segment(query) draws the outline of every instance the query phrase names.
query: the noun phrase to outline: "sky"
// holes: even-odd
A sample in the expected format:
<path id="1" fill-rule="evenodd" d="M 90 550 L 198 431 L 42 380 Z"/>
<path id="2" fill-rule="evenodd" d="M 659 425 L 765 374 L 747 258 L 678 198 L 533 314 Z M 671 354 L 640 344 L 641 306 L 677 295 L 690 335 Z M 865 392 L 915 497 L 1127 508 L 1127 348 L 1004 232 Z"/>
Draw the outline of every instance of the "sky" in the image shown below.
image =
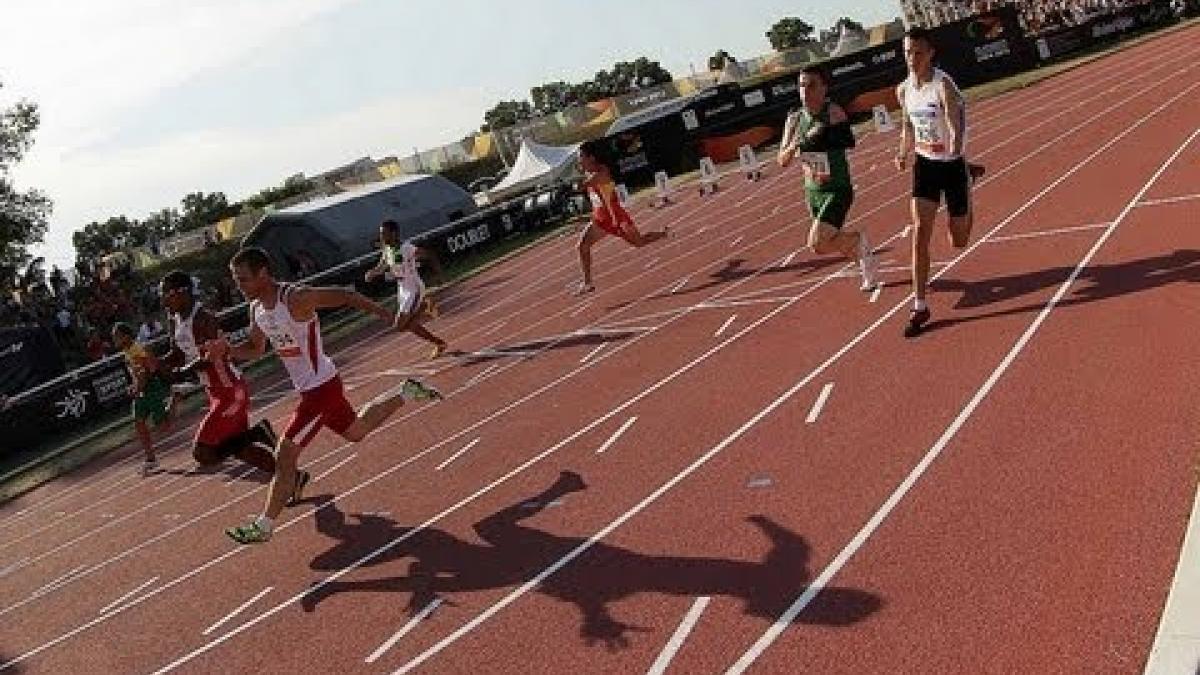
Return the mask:
<path id="1" fill-rule="evenodd" d="M 527 98 L 530 87 L 555 80 L 581 81 L 616 62 L 646 56 L 679 77 L 704 68 L 709 55 L 722 48 L 742 60 L 770 52 L 765 33 L 778 18 L 795 16 L 824 29 L 844 14 L 870 27 L 898 16 L 898 0 L 859 0 L 843 5 L 815 0 L 608 0 L 242 0 L 3 0 L 0 20 L 0 109 L 22 98 L 38 104 L 42 118 L 33 149 L 13 173 L 18 189 L 39 188 L 55 202 L 45 243 L 32 250 L 60 267 L 74 264 L 71 233 L 92 221 L 120 215 L 139 219 L 164 207 L 176 207 L 186 193 L 222 191 L 234 202 L 301 172 L 312 175 L 363 157 L 402 156 L 458 140 L 479 129 L 484 111 L 501 99 Z"/>

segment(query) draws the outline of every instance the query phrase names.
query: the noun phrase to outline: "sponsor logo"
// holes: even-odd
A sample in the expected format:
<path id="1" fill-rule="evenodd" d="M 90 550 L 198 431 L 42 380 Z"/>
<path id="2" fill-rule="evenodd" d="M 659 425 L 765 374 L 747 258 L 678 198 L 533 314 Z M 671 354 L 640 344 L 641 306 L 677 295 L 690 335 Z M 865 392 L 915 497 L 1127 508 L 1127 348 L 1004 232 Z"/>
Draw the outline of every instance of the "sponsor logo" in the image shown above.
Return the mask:
<path id="1" fill-rule="evenodd" d="M 446 240 L 447 249 L 452 253 L 459 252 L 475 246 L 484 241 L 490 239 L 490 231 L 486 223 L 456 234 L 449 236 Z"/>
<path id="2" fill-rule="evenodd" d="M 126 371 L 122 370 L 111 371 L 92 380 L 92 387 L 99 404 L 106 405 L 111 402 L 125 398 L 130 384 Z"/>
<path id="3" fill-rule="evenodd" d="M 772 87 L 771 92 L 774 97 L 782 97 L 796 92 L 797 88 L 797 84 L 794 81 L 789 83 L 781 84 L 777 84 Z"/>
<path id="4" fill-rule="evenodd" d="M 86 392 L 82 390 L 72 388 L 67 391 L 61 400 L 54 402 L 59 411 L 55 418 L 62 419 L 67 417 L 80 418 L 87 412 L 87 405 Z"/>
<path id="5" fill-rule="evenodd" d="M 899 54 L 898 50 L 892 49 L 875 55 L 871 58 L 871 62 L 874 64 L 884 63 L 898 58 Z"/>
<path id="6" fill-rule="evenodd" d="M 865 63 L 861 61 L 856 61 L 835 69 L 831 75 L 833 78 L 837 78 L 846 74 L 860 70 L 866 67 Z"/>
<path id="7" fill-rule="evenodd" d="M 1099 23 L 1092 27 L 1092 38 L 1098 38 L 1125 31 L 1132 29 L 1136 24 L 1134 17 L 1124 16 L 1109 22 Z"/>
<path id="8" fill-rule="evenodd" d="M 706 118 L 711 118 L 731 111 L 735 109 L 736 105 L 734 102 L 729 102 L 724 104 L 707 110 L 703 113 Z"/>
<path id="9" fill-rule="evenodd" d="M 1007 40 L 999 40 L 975 48 L 976 60 L 981 63 L 986 61 L 1004 57 L 1010 55 L 1011 51 Z"/>
<path id="10" fill-rule="evenodd" d="M 743 100 L 746 107 L 752 107 L 762 105 L 766 100 L 765 93 L 761 90 L 756 90 L 745 94 L 744 93 Z"/>

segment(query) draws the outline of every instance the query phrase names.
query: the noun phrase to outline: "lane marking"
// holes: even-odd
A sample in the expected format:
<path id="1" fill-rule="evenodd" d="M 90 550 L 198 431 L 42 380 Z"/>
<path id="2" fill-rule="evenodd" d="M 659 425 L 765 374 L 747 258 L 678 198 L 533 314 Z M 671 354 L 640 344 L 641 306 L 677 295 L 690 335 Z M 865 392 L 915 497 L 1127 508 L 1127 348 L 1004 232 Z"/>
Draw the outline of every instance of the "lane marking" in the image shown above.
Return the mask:
<path id="1" fill-rule="evenodd" d="M 125 601 L 143 589 L 157 581 L 159 577 L 155 576 L 126 593 L 99 610 L 98 614 L 103 615 L 111 609 L 119 606 Z"/>
<path id="2" fill-rule="evenodd" d="M 392 636 L 382 644 L 370 655 L 365 659 L 365 663 L 373 663 L 389 650 L 401 639 L 434 611 L 442 602 L 442 598 L 436 598 L 414 616 Z"/>
<path id="3" fill-rule="evenodd" d="M 1044 230 L 995 238 L 990 240 L 989 243 L 999 243 L 1018 240 L 1037 238 L 1061 234 L 1098 229 L 1107 228 L 1111 223 L 1105 222 Z"/>
<path id="4" fill-rule="evenodd" d="M 481 441 L 481 437 L 478 437 L 468 443 L 462 448 L 438 465 L 435 470 L 440 471 L 458 459 Z"/>
<path id="5" fill-rule="evenodd" d="M 637 420 L 638 416 L 632 416 L 602 445 L 596 450 L 596 454 L 602 454 L 612 446 Z"/>
<path id="6" fill-rule="evenodd" d="M 315 483 L 326 477 L 352 460 L 356 458 L 358 452 L 354 452 L 341 460 L 325 471 L 312 478 L 310 482 Z"/>
<path id="7" fill-rule="evenodd" d="M 697 623 L 701 615 L 711 600 L 710 596 L 704 596 L 697 599 L 690 608 L 656 660 L 648 671 L 646 675 L 663 675 L 686 639 Z"/>
<path id="8" fill-rule="evenodd" d="M 593 349 L 580 359 L 579 363 L 585 363 L 590 360 L 595 356 L 601 351 L 607 347 L 607 344 L 601 344 Z"/>
<path id="9" fill-rule="evenodd" d="M 727 320 L 723 323 L 713 335 L 714 338 L 719 338 L 733 323 L 737 319 L 737 314 L 735 313 L 730 315 Z"/>
<path id="10" fill-rule="evenodd" d="M 806 424 L 811 424 L 815 423 L 823 409 L 833 389 L 834 383 L 830 382 L 823 387 L 818 397 L 814 403 L 806 419 Z"/>
<path id="11" fill-rule="evenodd" d="M 268 586 L 248 600 L 207 628 L 202 633 L 202 635 L 208 635 L 218 628 L 243 611 L 252 604 L 273 590 L 274 586 Z"/>

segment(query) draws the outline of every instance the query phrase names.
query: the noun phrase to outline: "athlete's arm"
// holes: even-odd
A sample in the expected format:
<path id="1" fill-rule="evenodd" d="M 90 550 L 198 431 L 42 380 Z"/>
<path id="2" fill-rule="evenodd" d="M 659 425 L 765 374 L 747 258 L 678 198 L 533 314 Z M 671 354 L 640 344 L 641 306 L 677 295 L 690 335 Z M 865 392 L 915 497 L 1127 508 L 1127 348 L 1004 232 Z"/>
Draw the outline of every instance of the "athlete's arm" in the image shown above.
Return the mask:
<path id="1" fill-rule="evenodd" d="M 302 321 L 309 320 L 319 309 L 330 309 L 347 306 L 372 314 L 387 322 L 391 323 L 395 318 L 392 312 L 373 300 L 353 290 L 334 287 L 299 287 L 287 297 L 289 310 L 296 319 Z"/>
<path id="2" fill-rule="evenodd" d="M 964 104 L 960 93 L 956 87 L 952 85 L 948 78 L 942 78 L 940 90 L 950 132 L 949 142 L 955 155 L 962 155 L 962 144 L 963 134 Z"/>
<path id="3" fill-rule="evenodd" d="M 790 111 L 786 117 L 784 129 L 777 160 L 781 167 L 787 167 L 794 158 L 797 149 L 795 143 L 796 119 L 797 115 L 796 111 Z"/>
<path id="4" fill-rule="evenodd" d="M 386 262 L 383 251 L 381 251 L 379 259 L 375 266 L 367 270 L 364 276 L 366 281 L 371 281 L 385 272 L 386 268 Z"/>
<path id="5" fill-rule="evenodd" d="M 193 332 L 197 344 L 204 344 L 220 337 L 219 325 L 215 317 L 206 310 L 201 310 L 195 315 L 192 325 Z M 180 379 L 192 376 L 197 371 L 209 365 L 210 361 L 202 355 L 176 368 L 172 371 L 176 378 Z"/>
<path id="6" fill-rule="evenodd" d="M 232 346 L 224 336 L 219 336 L 205 342 L 202 351 L 206 358 L 213 360 L 218 360 L 225 357 L 242 361 L 249 361 L 257 358 L 265 352 L 266 342 L 266 336 L 253 320 L 253 305 L 250 310 L 250 332 L 247 341 Z"/>
<path id="7" fill-rule="evenodd" d="M 832 150 L 843 150 L 855 147 L 856 141 L 846 113 L 839 105 L 831 103 L 829 107 L 829 123 L 817 121 L 798 145 L 800 150 L 806 152 L 824 152 Z"/>
<path id="8" fill-rule="evenodd" d="M 895 159 L 897 170 L 902 171 L 906 168 L 909 155 L 912 150 L 912 139 L 915 135 L 911 125 L 911 121 L 905 110 L 903 94 L 903 85 L 898 85 L 896 90 L 897 98 L 900 104 L 901 127 L 900 146 L 897 152 Z"/>

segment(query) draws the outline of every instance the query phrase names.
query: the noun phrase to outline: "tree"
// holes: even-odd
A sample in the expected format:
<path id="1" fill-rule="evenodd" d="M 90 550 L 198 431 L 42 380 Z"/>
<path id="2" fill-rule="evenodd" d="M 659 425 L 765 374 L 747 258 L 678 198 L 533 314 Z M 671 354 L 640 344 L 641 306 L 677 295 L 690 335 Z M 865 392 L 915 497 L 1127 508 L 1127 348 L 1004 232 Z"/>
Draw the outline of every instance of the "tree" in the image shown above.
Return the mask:
<path id="1" fill-rule="evenodd" d="M 236 215 L 240 212 L 240 208 L 229 204 L 225 194 L 221 192 L 206 193 L 198 191 L 186 195 L 181 201 L 181 213 L 179 225 L 179 231 L 184 232 L 208 226 L 225 218 Z"/>
<path id="2" fill-rule="evenodd" d="M 183 227 L 183 220 L 177 210 L 170 208 L 164 208 L 149 215 L 142 221 L 141 225 L 147 232 L 147 240 L 162 240 L 187 230 Z"/>
<path id="3" fill-rule="evenodd" d="M 728 63 L 736 63 L 737 59 L 732 56 L 726 50 L 722 49 L 717 51 L 714 55 L 710 56 L 707 63 L 709 72 L 718 72 L 723 71 Z"/>
<path id="4" fill-rule="evenodd" d="M 577 95 L 577 86 L 561 81 L 548 83 L 534 87 L 530 91 L 533 111 L 537 114 L 542 115 L 554 113 L 578 102 Z"/>
<path id="5" fill-rule="evenodd" d="M 862 24 L 852 19 L 845 17 L 840 17 L 828 31 L 824 30 L 820 32 L 820 41 L 825 42 L 836 43 L 840 36 L 843 30 L 853 33 L 863 33 L 865 30 Z"/>
<path id="6" fill-rule="evenodd" d="M 534 113 L 533 106 L 527 101 L 501 101 L 484 114 L 485 124 L 480 129 L 485 132 L 515 125 L 520 121 L 529 119 Z"/>
<path id="7" fill-rule="evenodd" d="M 16 271 L 30 260 L 29 247 L 43 240 L 52 204 L 46 195 L 34 189 L 19 192 L 10 176 L 11 168 L 22 160 L 33 143 L 33 135 L 40 123 L 37 105 L 22 100 L 6 109 L 0 109 L 0 268 L 6 270 L 0 284 L 13 284 Z"/>
<path id="8" fill-rule="evenodd" d="M 146 241 L 148 231 L 137 221 L 123 216 L 111 217 L 105 221 L 88 223 L 83 229 L 74 233 L 72 239 L 76 254 L 77 262 L 90 269 L 102 256 L 121 249 L 143 245 Z"/>
<path id="9" fill-rule="evenodd" d="M 258 194 L 241 201 L 240 212 L 248 212 L 263 208 L 273 203 L 287 199 L 294 196 L 308 192 L 314 189 L 313 181 L 302 176 L 293 176 L 286 179 L 282 186 L 263 189 Z"/>
<path id="10" fill-rule="evenodd" d="M 810 42 L 814 27 L 797 17 L 786 17 L 776 22 L 766 34 L 772 48 L 778 51 L 783 51 L 796 48 Z"/>

